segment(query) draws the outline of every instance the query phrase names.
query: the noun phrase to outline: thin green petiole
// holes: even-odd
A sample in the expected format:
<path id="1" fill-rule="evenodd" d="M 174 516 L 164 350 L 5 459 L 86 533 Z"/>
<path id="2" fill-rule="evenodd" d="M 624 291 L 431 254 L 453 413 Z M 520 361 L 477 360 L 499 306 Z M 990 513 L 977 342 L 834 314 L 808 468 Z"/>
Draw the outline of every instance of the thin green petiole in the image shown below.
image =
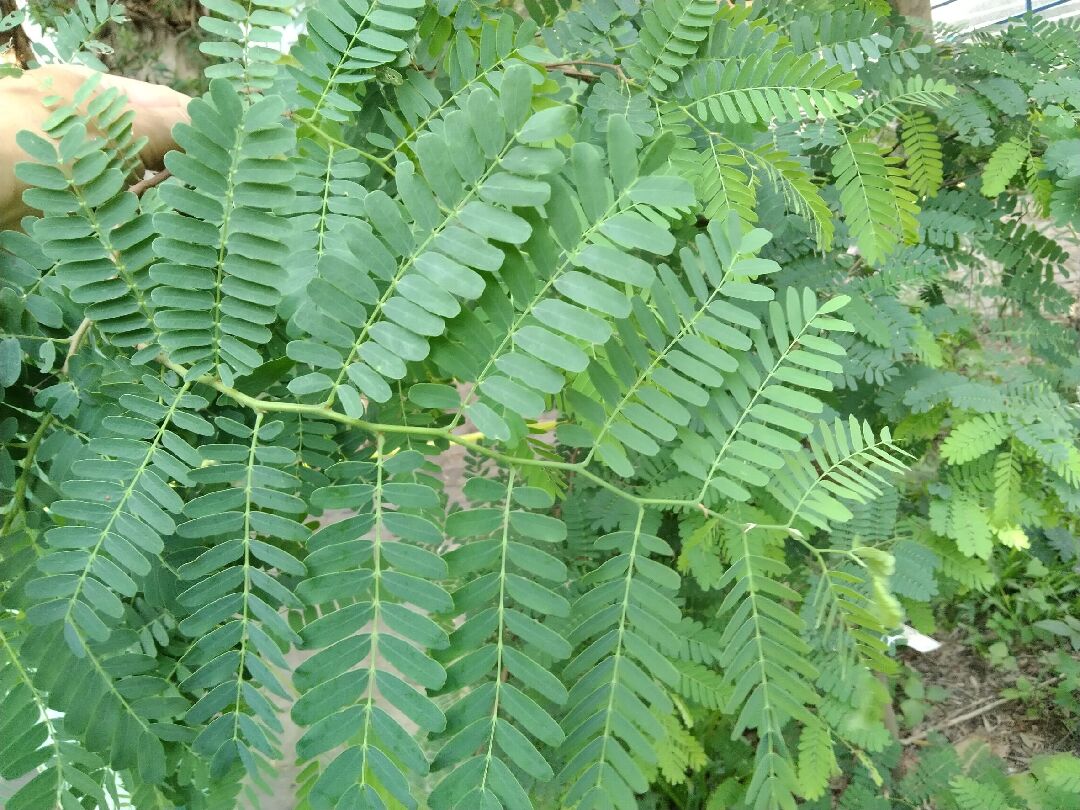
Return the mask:
<path id="1" fill-rule="evenodd" d="M 212 388 L 240 405 L 258 412 L 298 413 L 307 414 L 354 427 L 373 433 L 415 436 L 465 447 L 472 451 L 509 465 L 563 470 L 582 476 L 598 486 L 640 506 L 700 510 L 707 516 L 746 530 L 757 528 L 781 530 L 787 527 L 781 526 L 750 524 L 727 517 L 708 508 L 700 501 L 641 497 L 628 492 L 586 468 L 582 462 L 575 463 L 533 458 L 524 458 L 504 453 L 482 445 L 479 434 L 460 435 L 452 433 L 448 429 L 396 424 L 377 423 L 346 415 L 321 404 L 309 404 L 290 402 L 271 402 L 253 397 L 226 385 L 216 378 L 206 375 L 192 381 Z M 163 356 L 157 361 L 187 380 L 187 369 Z"/>

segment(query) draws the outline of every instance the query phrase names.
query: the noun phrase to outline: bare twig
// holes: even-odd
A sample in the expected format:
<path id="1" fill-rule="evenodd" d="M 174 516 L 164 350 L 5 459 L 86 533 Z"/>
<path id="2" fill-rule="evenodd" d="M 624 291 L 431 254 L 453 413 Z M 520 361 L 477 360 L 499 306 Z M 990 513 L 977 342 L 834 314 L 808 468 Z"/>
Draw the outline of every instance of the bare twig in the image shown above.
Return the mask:
<path id="1" fill-rule="evenodd" d="M 65 359 L 61 369 L 61 373 L 66 374 L 68 370 L 71 359 L 77 353 L 90 329 L 92 325 L 92 320 L 85 317 L 76 330 L 69 339 L 69 344 Z"/>
<path id="2" fill-rule="evenodd" d="M 137 196 L 141 196 L 144 192 L 158 185 L 171 177 L 171 173 L 167 168 L 130 186 L 128 190 Z"/>
<path id="3" fill-rule="evenodd" d="M 590 83 L 594 83 L 600 80 L 600 76 L 596 74 L 584 72 L 567 67 L 553 67 L 552 69 L 556 70 L 571 78 L 575 78 Z"/>
<path id="4" fill-rule="evenodd" d="M 595 81 L 600 77 L 590 74 L 585 74 L 577 71 L 569 70 L 577 66 L 587 66 L 603 68 L 613 71 L 622 81 L 628 81 L 628 78 L 620 66 L 615 64 L 590 60 L 569 60 L 561 62 L 547 63 L 545 67 L 551 69 L 559 70 L 570 75 L 576 74 L 588 77 Z"/>
<path id="5" fill-rule="evenodd" d="M 1021 699 L 1020 695 L 1013 697 L 997 699 L 954 716 L 907 737 L 900 739 L 900 743 L 906 746 L 922 740 L 932 734 L 982 716 L 991 711 L 1016 700 Z M 1065 679 L 1065 675 L 1059 675 L 1044 681 L 1034 686 L 1033 691 L 1053 686 Z"/>
<path id="6" fill-rule="evenodd" d="M 92 320 L 85 317 L 76 330 L 69 339 L 69 345 L 65 359 L 60 372 L 67 373 L 70 360 L 78 351 L 92 325 Z"/>

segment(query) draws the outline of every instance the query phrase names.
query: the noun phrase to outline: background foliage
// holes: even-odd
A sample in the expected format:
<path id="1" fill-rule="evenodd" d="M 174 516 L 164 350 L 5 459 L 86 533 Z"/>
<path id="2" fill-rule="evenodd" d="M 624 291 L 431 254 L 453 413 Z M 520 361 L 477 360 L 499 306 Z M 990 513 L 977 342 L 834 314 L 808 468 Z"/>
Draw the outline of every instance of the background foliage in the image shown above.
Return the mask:
<path id="1" fill-rule="evenodd" d="M 1059 233 L 1080 223 L 1080 30 L 1032 19 L 995 35 L 929 38 L 872 1 L 718 5 L 707 0 L 525 1 L 522 11 L 483 2 L 325 0 L 305 9 L 305 32 L 283 58 L 279 42 L 295 10 L 280 2 L 210 1 L 202 21 L 208 91 L 193 102 L 159 186 L 136 185 L 138 146 L 118 98 L 56 110 L 48 138 L 23 132 L 25 200 L 43 214 L 0 236 L 3 540 L 0 546 L 0 776 L 28 779 L 7 807 L 229 807 L 252 801 L 281 753 L 282 713 L 301 727 L 299 807 L 556 808 L 1073 807 L 1080 792 L 1080 759 L 1049 754 L 1012 779 L 988 755 L 964 756 L 938 741 L 915 763 L 901 763 L 893 705 L 898 630 L 1009 612 L 993 631 L 1023 645 L 1080 644 L 1074 584 L 1080 492 L 1077 343 Z M 92 59 L 96 25 L 120 9 L 82 4 L 56 30 L 59 59 Z M 1063 583 L 1048 598 L 1019 604 L 1013 590 L 1020 569 Z M 438 474 L 450 446 L 464 451 L 469 478 L 459 494 Z M 1075 712 L 1075 676 L 1059 692 L 1059 711 Z M 284 655 L 306 652 L 292 672 Z"/>

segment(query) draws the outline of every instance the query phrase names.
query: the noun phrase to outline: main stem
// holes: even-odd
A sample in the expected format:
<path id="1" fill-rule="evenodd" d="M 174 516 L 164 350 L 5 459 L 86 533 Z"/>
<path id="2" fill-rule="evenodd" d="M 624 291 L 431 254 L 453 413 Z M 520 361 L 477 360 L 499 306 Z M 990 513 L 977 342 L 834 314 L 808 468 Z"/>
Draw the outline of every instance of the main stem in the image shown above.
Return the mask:
<path id="1" fill-rule="evenodd" d="M 54 418 L 53 414 L 49 413 L 43 419 L 27 444 L 25 455 L 22 462 L 22 471 L 15 485 L 10 505 L 10 509 L 0 527 L 0 536 L 6 535 L 14 523 L 17 516 L 22 509 L 22 505 L 32 472 L 36 457 L 37 451 L 46 433 Z"/>
<path id="2" fill-rule="evenodd" d="M 509 465 L 538 467 L 572 472 L 619 496 L 640 506 L 693 509 L 732 525 L 745 529 L 745 524 L 710 510 L 702 502 L 691 500 L 644 498 L 626 491 L 586 468 L 583 462 L 574 463 L 509 455 L 487 447 L 480 443 L 481 436 L 477 434 L 462 435 L 452 433 L 449 429 L 398 424 L 377 423 L 346 415 L 322 404 L 308 404 L 292 402 L 273 402 L 256 398 L 224 384 L 220 379 L 207 375 L 188 381 L 206 385 L 230 398 L 237 404 L 261 413 L 272 412 L 308 414 L 377 434 L 409 435 L 466 447 L 475 452 Z M 187 369 L 160 355 L 157 361 L 187 380 Z M 787 528 L 779 526 L 755 526 L 755 528 Z"/>

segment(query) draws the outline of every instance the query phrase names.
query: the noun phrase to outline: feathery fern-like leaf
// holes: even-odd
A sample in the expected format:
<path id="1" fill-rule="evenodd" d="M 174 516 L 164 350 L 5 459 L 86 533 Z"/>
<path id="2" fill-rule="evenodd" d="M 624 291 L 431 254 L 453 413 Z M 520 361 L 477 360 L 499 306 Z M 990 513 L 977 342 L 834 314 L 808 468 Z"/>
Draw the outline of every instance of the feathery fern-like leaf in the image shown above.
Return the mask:
<path id="1" fill-rule="evenodd" d="M 726 221 L 733 212 L 747 227 L 753 227 L 758 218 L 756 211 L 757 197 L 755 180 L 747 171 L 747 162 L 736 145 L 726 141 L 711 133 L 707 133 L 707 146 L 703 150 L 690 152 L 682 169 L 685 174 L 695 177 L 695 191 L 703 206 L 703 214 L 711 220 Z"/>
<path id="2" fill-rule="evenodd" d="M 753 347 L 749 331 L 761 328 L 760 320 L 745 308 L 744 301 L 768 291 L 755 280 L 780 268 L 774 263 L 754 256 L 771 235 L 759 229 L 743 235 L 736 217 L 723 224 L 715 222 L 696 241 L 697 253 L 686 247 L 681 253 L 683 281 L 664 264 L 646 299 L 631 299 L 636 328 L 620 328 L 618 340 L 606 344 L 604 354 L 589 365 L 589 379 L 598 394 L 594 399 L 577 390 L 569 392 L 568 401 L 591 435 L 588 461 L 596 455 L 621 476 L 632 474 L 633 469 L 624 448 L 650 456 L 660 452 L 660 443 L 675 440 L 678 428 L 688 425 L 693 410 L 707 405 L 710 391 L 724 386 L 726 374 L 738 370 L 738 354 Z"/>
<path id="3" fill-rule="evenodd" d="M 692 111 L 703 120 L 718 123 L 765 123 L 801 120 L 806 117 L 835 117 L 856 106 L 857 100 L 853 93 L 859 84 L 856 78 L 835 65 L 829 65 L 808 55 L 799 56 L 788 49 L 776 53 L 766 51 L 752 55 L 745 60 L 732 60 L 714 63 L 689 78 L 683 89 L 685 96 L 676 103 Z"/>
<path id="4" fill-rule="evenodd" d="M 88 442 L 89 457 L 74 463 L 72 477 L 62 485 L 65 497 L 52 503 L 49 510 L 58 524 L 44 535 L 49 549 L 37 562 L 43 576 L 28 583 L 27 592 L 36 602 L 27 613 L 34 624 L 62 623 L 77 656 L 87 639 L 104 643 L 125 612 L 120 598 L 132 598 L 140 591 L 140 580 L 149 573 L 164 548 L 163 538 L 173 535 L 184 501 L 169 482 L 189 483 L 191 470 L 202 465 L 202 456 L 180 435 L 181 431 L 205 436 L 214 434 L 213 427 L 195 412 L 208 406 L 206 400 L 189 392 L 187 384 L 174 389 L 151 376 L 144 376 L 145 394 L 123 394 L 119 401 L 132 415 L 104 417 L 102 434 Z"/>
<path id="5" fill-rule="evenodd" d="M 1009 798 L 1005 795 L 993 784 L 984 783 L 965 775 L 957 775 L 949 782 L 952 796 L 961 810 L 1014 810 L 1014 806 L 1009 803 Z"/>
<path id="6" fill-rule="evenodd" d="M 102 783 L 104 763 L 64 735 L 63 720 L 50 709 L 47 695 L 39 690 L 17 647 L 20 634 L 9 619 L 0 625 L 0 698 L 6 715 L 0 729 L 5 744 L 0 749 L 0 777 L 10 782 L 24 781 L 7 799 L 5 806 L 9 810 L 34 810 L 41 807 L 85 806 L 108 808 Z"/>
<path id="7" fill-rule="evenodd" d="M 669 544 L 643 530 L 644 509 L 639 509 L 633 529 L 609 534 L 597 541 L 598 550 L 618 552 L 585 578 L 588 589 L 573 605 L 570 613 L 577 623 L 568 640 L 579 650 L 563 670 L 563 679 L 571 685 L 562 724 L 567 736 L 559 750 L 565 763 L 557 779 L 565 791 L 563 803 L 576 807 L 608 807 L 631 810 L 637 806 L 636 796 L 648 788 L 647 768 L 656 764 L 655 745 L 646 742 L 664 740 L 663 718 L 674 708 L 667 690 L 678 685 L 679 673 L 657 646 L 681 618 L 679 608 L 671 599 L 680 582 L 677 573 L 649 556 L 672 554 Z"/>
<path id="8" fill-rule="evenodd" d="M 999 445 L 1011 434 L 1005 417 L 999 414 L 984 414 L 963 422 L 954 427 L 941 445 L 942 456 L 952 464 L 960 464 L 975 460 L 989 452 Z"/>
<path id="9" fill-rule="evenodd" d="M 834 357 L 843 356 L 843 347 L 823 335 L 831 331 L 850 331 L 852 326 L 832 316 L 847 301 L 843 296 L 819 305 L 813 291 L 787 288 L 783 305 L 772 300 L 772 291 L 760 285 L 741 283 L 738 288 L 747 301 L 769 301 L 768 322 L 750 333 L 754 351 L 742 354 L 735 373 L 728 376 L 712 398 L 711 407 L 702 414 L 707 436 L 685 432 L 673 456 L 680 469 L 703 482 L 698 499 L 723 497 L 745 502 L 751 495 L 746 486 L 766 486 L 783 464 L 782 453 L 798 451 L 800 438 L 810 433 L 814 425 L 803 415 L 820 413 L 824 406 L 813 392 L 832 390 L 832 383 L 825 375 L 842 369 Z"/>
<path id="10" fill-rule="evenodd" d="M 798 604 L 802 596 L 781 581 L 790 570 L 774 549 L 763 541 L 761 530 L 746 529 L 730 547 L 733 561 L 720 585 L 728 591 L 717 615 L 728 623 L 720 644 L 723 651 L 719 662 L 735 687 L 724 710 L 737 716 L 732 732 L 734 738 L 751 728 L 759 737 L 752 778 L 747 790 L 747 801 L 757 807 L 788 810 L 795 807 L 794 796 L 801 788 L 783 731 L 790 718 L 804 725 L 817 723 L 809 708 L 819 701 L 813 685 L 818 673 L 809 659 L 810 648 L 802 638 L 805 626 L 801 618 L 783 603 Z"/>
<path id="11" fill-rule="evenodd" d="M 487 435 L 507 440 L 511 435 L 510 424 L 525 418 L 538 416 L 546 407 L 544 395 L 558 394 L 564 387 L 566 375 L 586 370 L 593 347 L 606 343 L 613 331 L 612 323 L 627 318 L 632 307 L 625 290 L 650 288 L 656 271 L 634 251 L 665 255 L 675 247 L 664 212 L 692 201 L 689 187 L 681 178 L 664 174 L 641 174 L 636 138 L 624 118 L 612 118 L 608 133 L 608 167 L 603 166 L 599 150 L 582 144 L 572 151 L 573 185 L 556 178 L 552 183 L 552 213 L 548 229 L 538 222 L 523 250 L 551 270 L 534 276 L 520 257 L 504 266 L 505 287 L 491 285 L 480 302 L 492 324 L 486 328 L 466 313 L 457 322 L 470 325 L 469 340 L 440 345 L 435 360 L 454 375 L 475 380 L 479 397 L 469 397 L 462 411 Z M 563 440 L 576 444 L 586 441 L 564 430 Z"/>
<path id="12" fill-rule="evenodd" d="M 865 131 L 855 131 L 844 135 L 840 147 L 832 155 L 833 172 L 839 192 L 841 208 L 848 226 L 857 242 L 860 252 L 869 263 L 875 264 L 888 257 L 916 226 L 914 215 L 917 210 L 910 193 L 901 183 L 902 178 L 890 170 L 889 162 L 882 154 L 879 146 L 868 139 Z"/>
<path id="13" fill-rule="evenodd" d="M 279 614 L 283 608 L 300 608 L 300 601 L 269 572 L 302 577 L 305 565 L 278 544 L 304 542 L 309 532 L 297 519 L 304 515 L 307 505 L 292 493 L 299 489 L 299 482 L 280 468 L 292 460 L 291 450 L 270 444 L 284 426 L 279 422 L 265 422 L 258 413 L 252 426 L 227 421 L 228 432 L 245 444 L 217 444 L 202 449 L 209 464 L 189 473 L 194 483 L 225 487 L 207 492 L 187 503 L 184 511 L 189 520 L 178 526 L 177 534 L 194 542 L 197 555 L 177 569 L 181 579 L 192 583 L 178 594 L 177 602 L 191 612 L 179 623 L 180 632 L 194 640 L 183 661 L 191 673 L 180 684 L 181 690 L 199 697 L 185 718 L 192 725 L 206 724 L 191 745 L 209 759 L 217 771 L 225 772 L 238 758 L 254 776 L 260 756 L 272 761 L 281 755 L 275 739 L 282 729 L 276 707 L 266 693 L 283 700 L 290 696 L 271 668 L 288 668 L 280 647 L 299 643 L 299 638 Z"/>
<path id="14" fill-rule="evenodd" d="M 829 521 L 845 522 L 851 519 L 852 513 L 843 500 L 865 503 L 879 496 L 888 482 L 886 476 L 904 472 L 906 468 L 903 458 L 906 454 L 893 443 L 889 429 L 884 427 L 879 436 L 875 436 L 869 424 L 851 417 L 847 424 L 838 419 L 832 426 L 821 421 L 815 432 L 809 435 L 810 454 L 799 452 L 788 456 L 785 465 L 776 473 L 774 494 L 790 511 L 789 524 L 798 518 L 825 529 Z"/>
<path id="15" fill-rule="evenodd" d="M 469 542 L 446 555 L 451 577 L 466 581 L 453 595 L 455 608 L 465 619 L 450 636 L 450 647 L 439 655 L 447 663 L 445 692 L 460 694 L 447 711 L 446 741 L 432 763 L 435 769 L 451 768 L 428 798 L 433 808 L 482 807 L 499 801 L 505 806 L 533 807 L 517 773 L 539 781 L 549 781 L 555 774 L 530 737 L 543 746 L 559 747 L 565 735 L 551 713 L 567 699 L 566 689 L 548 668 L 571 654 L 570 644 L 544 621 L 547 616 L 569 616 L 569 602 L 551 589 L 566 579 L 566 566 L 536 544 L 553 545 L 564 541 L 567 530 L 560 520 L 521 507 L 549 507 L 552 499 L 544 491 L 520 484 L 512 468 L 504 483 L 484 478 L 473 479 L 464 486 L 472 504 L 487 504 L 452 513 L 446 523 L 447 535 Z"/>
<path id="16" fill-rule="evenodd" d="M 1020 170 L 1030 153 L 1030 146 L 1026 140 L 1014 137 L 997 146 L 991 155 L 983 170 L 981 192 L 988 197 L 994 197 L 1002 193 L 1012 179 Z"/>
<path id="17" fill-rule="evenodd" d="M 366 220 L 357 220 L 352 249 L 365 256 L 369 271 L 333 284 L 308 288 L 316 311 L 348 314 L 336 325 L 289 343 L 290 356 L 315 368 L 289 382 L 294 395 L 323 395 L 329 404 L 339 400 L 346 413 L 357 416 L 365 412 L 363 397 L 383 403 L 392 395 L 389 383 L 405 377 L 407 363 L 427 358 L 431 339 L 444 333 L 446 321 L 461 312 L 461 302 L 479 299 L 493 273 L 503 265 L 505 252 L 492 242 L 520 245 L 530 237 L 532 224 L 512 208 L 543 206 L 551 195 L 550 185 L 541 178 L 560 168 L 564 158 L 557 150 L 534 146 L 566 133 L 574 119 L 571 107 L 554 106 L 529 116 L 531 69 L 519 64 L 505 72 L 498 96 L 482 86 L 468 96 L 466 106 L 447 113 L 439 130 L 427 133 L 415 143 L 420 171 L 409 162 L 399 163 L 396 180 L 406 206 L 400 207 L 384 192 L 376 191 L 365 197 Z"/>
<path id="18" fill-rule="evenodd" d="M 996 526 L 1014 525 L 1019 522 L 1023 479 L 1020 458 L 1011 446 L 999 453 L 995 459 L 994 470 L 993 520 Z"/>
<path id="19" fill-rule="evenodd" d="M 801 795 L 807 799 L 813 800 L 823 796 L 831 779 L 840 773 L 834 750 L 833 740 L 827 726 L 819 721 L 805 725 L 800 734 L 798 746 L 799 750 L 798 773 Z"/>
<path id="20" fill-rule="evenodd" d="M 417 24 L 417 13 L 424 8 L 423 0 L 325 0 L 307 14 L 305 33 L 291 49 L 290 55 L 297 63 L 288 69 L 297 86 L 300 95 L 294 101 L 298 118 L 304 122 L 317 123 L 322 119 L 335 122 L 346 122 L 361 109 L 355 94 L 375 78 L 379 69 L 395 63 L 407 49 Z"/>
<path id="21" fill-rule="evenodd" d="M 876 671 L 890 674 L 896 671 L 896 664 L 888 655 L 887 633 L 896 628 L 887 625 L 872 595 L 872 584 L 866 575 L 850 570 L 825 567 L 816 582 L 808 604 L 814 618 L 814 629 L 820 632 L 821 646 L 831 655 L 838 656 L 842 667 L 864 666 Z"/>
<path id="22" fill-rule="evenodd" d="M 212 37 L 200 43 L 199 48 L 202 53 L 220 60 L 205 69 L 206 78 L 230 81 L 242 92 L 265 90 L 272 85 L 278 73 L 278 62 L 282 53 L 277 46 L 283 39 L 285 29 L 293 22 L 281 0 L 249 0 L 244 6 L 234 0 L 209 0 L 201 5 L 209 13 L 199 18 L 199 26 Z"/>
<path id="23" fill-rule="evenodd" d="M 442 61 L 449 81 L 448 89 L 418 70 L 405 73 L 401 84 L 388 88 L 395 103 L 380 111 L 388 132 L 373 130 L 366 134 L 367 142 L 389 154 L 400 153 L 407 154 L 412 145 L 441 115 L 457 106 L 460 100 L 479 85 L 491 85 L 499 79 L 504 71 L 519 59 L 518 51 L 531 43 L 537 29 L 531 21 L 520 21 L 514 15 L 504 14 L 498 17 L 482 21 L 478 37 L 459 30 L 448 45 Z"/>
<path id="24" fill-rule="evenodd" d="M 227 383 L 261 365 L 265 358 L 256 347 L 267 343 L 287 276 L 283 265 L 289 254 L 289 221 L 272 212 L 275 207 L 288 204 L 296 168 L 282 156 L 291 152 L 296 142 L 293 130 L 281 124 L 283 101 L 275 95 L 250 101 L 225 80 L 213 81 L 208 94 L 190 104 L 191 125 L 177 124 L 175 137 L 186 153 L 169 152 L 165 163 L 176 179 L 163 184 L 159 194 L 170 210 L 154 215 L 154 227 L 161 235 L 152 243 L 159 260 L 151 269 L 150 276 L 158 285 L 151 296 L 156 307 L 155 324 L 166 334 L 161 344 L 174 362 L 189 366 L 193 377 L 212 370 Z"/>
<path id="25" fill-rule="evenodd" d="M 915 74 L 904 81 L 894 80 L 887 90 L 863 103 L 857 112 L 863 113 L 855 126 L 859 128 L 867 128 L 876 129 L 887 125 L 902 114 L 903 110 L 914 107 L 940 107 L 956 96 L 956 88 L 943 80 L 924 79 L 921 75 Z"/>
<path id="26" fill-rule="evenodd" d="M 63 714 L 61 744 L 64 736 L 70 735 L 81 741 L 87 750 L 102 756 L 111 768 L 118 771 L 130 769 L 133 784 L 160 784 L 166 777 L 166 756 L 163 742 L 172 739 L 178 718 L 189 705 L 164 679 L 152 675 L 158 665 L 155 657 L 136 651 L 137 636 L 130 628 L 118 628 L 105 643 L 97 643 L 74 624 L 62 628 L 54 626 L 37 629 L 25 638 L 17 654 L 25 666 L 32 670 L 35 688 L 48 696 L 49 709 Z M 91 787 L 71 771 L 72 785 L 81 789 Z M 63 755 L 82 761 L 77 749 L 68 747 Z M 87 791 L 92 796 L 101 793 L 97 788 Z"/>
<path id="27" fill-rule="evenodd" d="M 17 164 L 16 175 L 35 186 L 25 193 L 27 203 L 43 211 L 45 216 L 33 223 L 33 234 L 45 254 L 57 262 L 56 277 L 69 289 L 72 300 L 85 307 L 86 315 L 109 341 L 125 347 L 156 343 L 158 331 L 153 323 L 148 289 L 153 285 L 146 270 L 154 258 L 149 245 L 154 234 L 150 216 L 139 212 L 136 196 L 125 189 L 127 178 L 100 138 L 91 137 L 82 122 L 69 126 L 57 145 L 27 129 L 17 134 L 19 144 L 36 162 Z"/>
<path id="28" fill-rule="evenodd" d="M 707 36 L 713 19 L 717 12 L 717 6 L 709 0 L 657 0 L 648 4 L 643 16 L 637 42 L 624 60 L 624 68 L 629 75 L 653 93 L 663 93 L 679 79 L 682 70 L 691 61 L 700 44 Z"/>
<path id="29" fill-rule="evenodd" d="M 943 164 L 941 144 L 932 121 L 927 114 L 920 112 L 913 112 L 902 116 L 901 140 L 907 160 L 907 166 L 911 182 L 912 191 L 918 195 L 930 197 L 936 196 L 943 182 Z"/>
<path id="30" fill-rule="evenodd" d="M 304 648 L 317 651 L 294 671 L 294 683 L 302 694 L 291 709 L 294 721 L 307 729 L 297 744 L 298 756 L 305 761 L 336 750 L 330 762 L 310 770 L 306 787 L 313 809 L 328 810 L 343 801 L 380 806 L 383 792 L 405 806 L 415 806 L 410 778 L 428 773 L 429 762 L 406 721 L 428 734 L 444 730 L 447 718 L 427 694 L 444 686 L 446 673 L 427 651 L 445 649 L 449 643 L 446 631 L 425 614 L 449 612 L 453 602 L 438 582 L 447 578 L 446 563 L 429 549 L 443 541 L 442 531 L 425 514 L 441 504 L 427 477 L 419 472 L 424 457 L 412 450 L 388 456 L 382 436 L 378 436 L 369 461 L 345 461 L 330 470 L 334 483 L 314 494 L 315 503 L 331 509 L 346 504 L 359 514 L 320 529 L 308 539 L 307 578 L 297 586 L 297 596 L 314 610 L 300 634 Z M 391 715 L 386 707 L 395 707 L 400 714 Z"/>

